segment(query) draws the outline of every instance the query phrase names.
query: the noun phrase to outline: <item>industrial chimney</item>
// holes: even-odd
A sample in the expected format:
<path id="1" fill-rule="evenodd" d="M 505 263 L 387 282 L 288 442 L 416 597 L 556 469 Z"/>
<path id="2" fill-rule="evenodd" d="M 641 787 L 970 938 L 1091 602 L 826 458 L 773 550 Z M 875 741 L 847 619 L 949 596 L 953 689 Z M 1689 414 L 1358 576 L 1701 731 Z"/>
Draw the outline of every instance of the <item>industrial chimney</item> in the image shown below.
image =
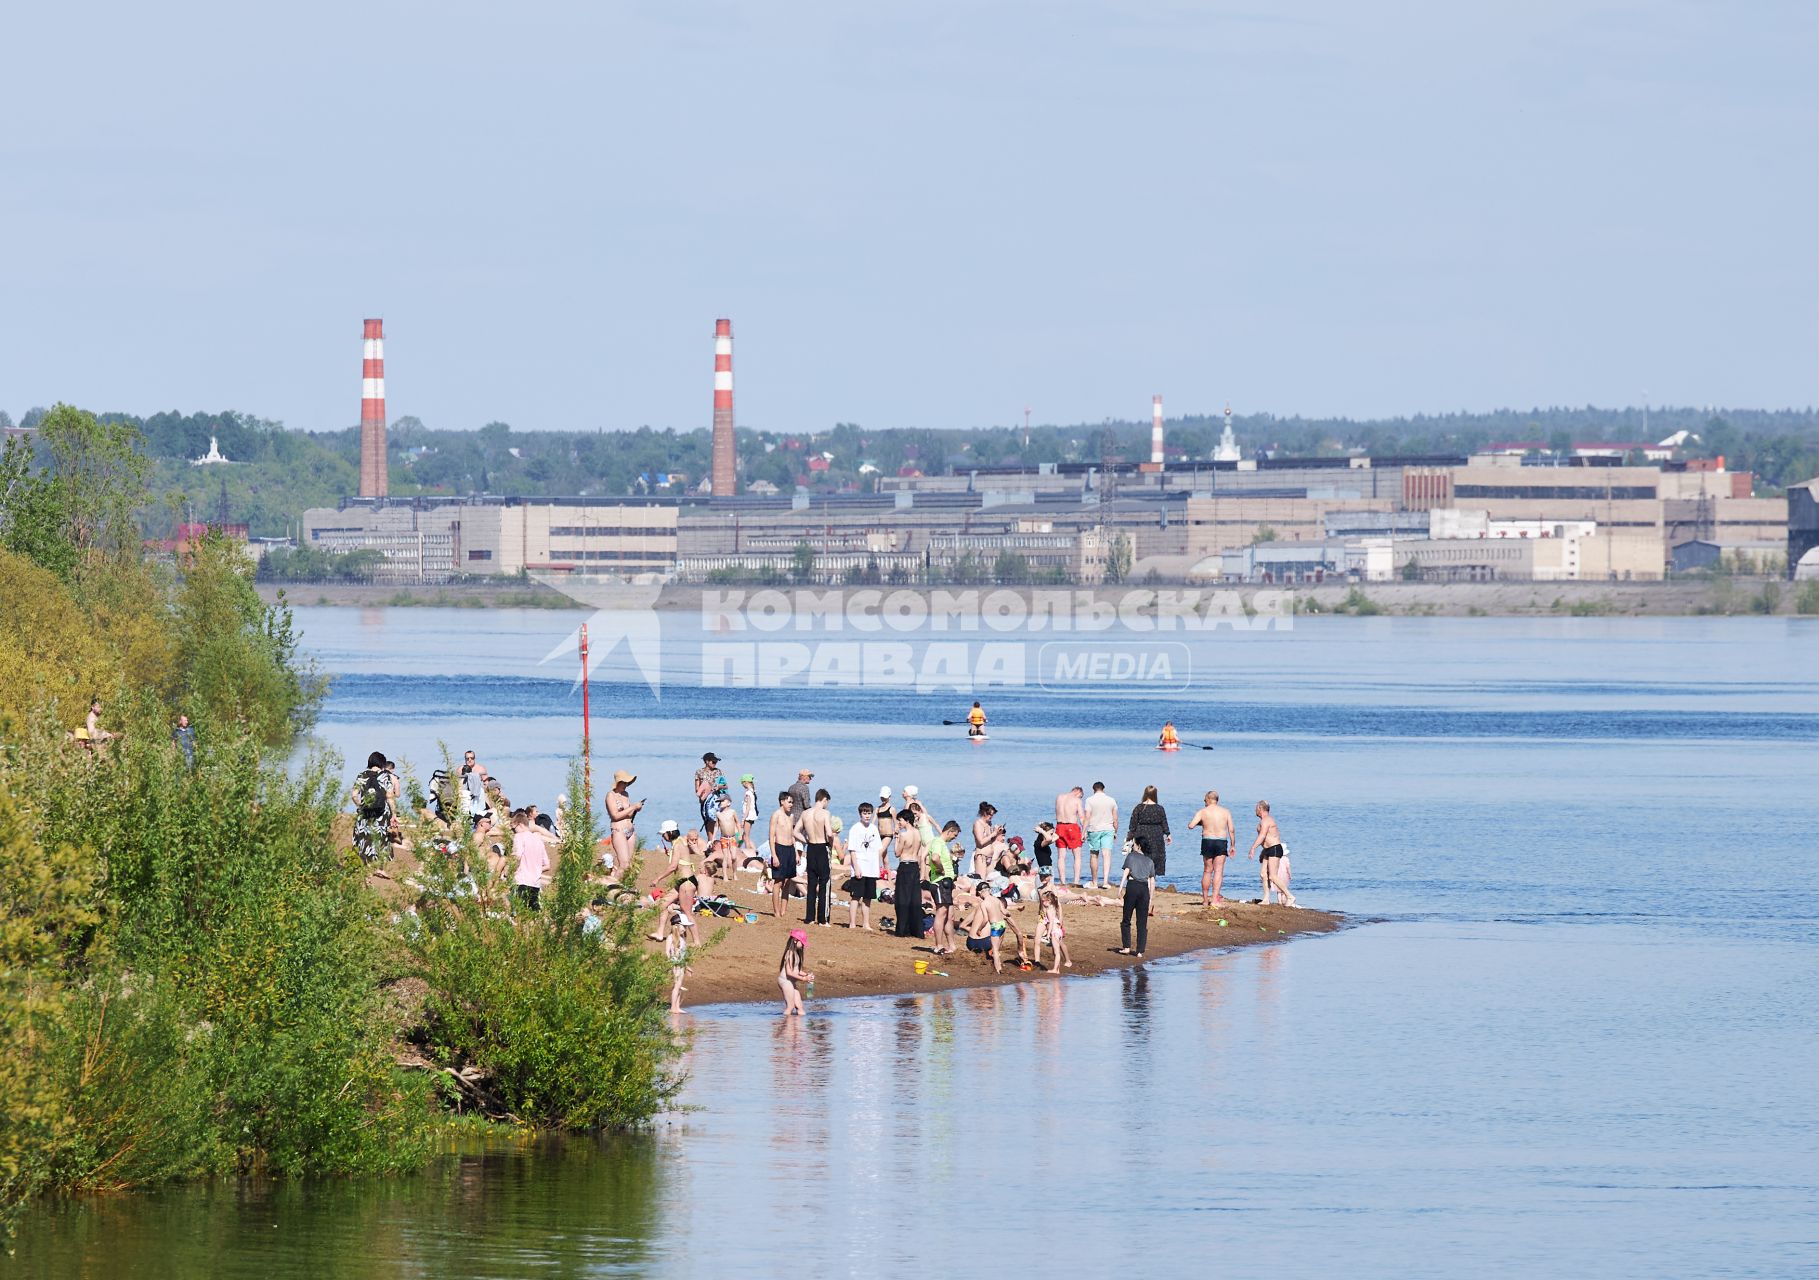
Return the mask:
<path id="1" fill-rule="evenodd" d="M 1161 465 L 1164 460 L 1164 425 L 1162 396 L 1158 394 L 1153 397 L 1153 420 L 1151 440 L 1151 463 Z"/>
<path id="2" fill-rule="evenodd" d="M 382 319 L 369 318 L 364 321 L 364 340 L 360 436 L 360 468 L 359 493 L 362 498 L 385 498 L 388 492 L 388 461 L 387 456 Z"/>
<path id="3" fill-rule="evenodd" d="M 711 491 L 714 498 L 733 496 L 737 491 L 732 372 L 732 335 L 730 318 L 716 320 L 714 343 L 714 374 Z"/>

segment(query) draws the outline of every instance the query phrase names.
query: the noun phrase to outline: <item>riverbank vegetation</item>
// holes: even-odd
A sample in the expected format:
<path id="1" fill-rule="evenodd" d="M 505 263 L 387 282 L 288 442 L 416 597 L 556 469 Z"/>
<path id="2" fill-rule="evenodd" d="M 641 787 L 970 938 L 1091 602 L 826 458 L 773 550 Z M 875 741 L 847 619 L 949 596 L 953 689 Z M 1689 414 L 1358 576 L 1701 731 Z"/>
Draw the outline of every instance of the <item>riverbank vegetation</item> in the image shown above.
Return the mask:
<path id="1" fill-rule="evenodd" d="M 325 686 L 300 654 L 287 606 L 259 600 L 245 555 L 227 538 L 208 538 L 167 566 L 144 555 L 135 517 L 146 501 L 144 460 L 134 431 L 61 406 L 44 417 L 34 450 L 10 442 L 0 460 L 0 1236 L 39 1194 L 131 1190 L 176 1178 L 236 1174 L 368 1174 L 416 1168 L 431 1153 L 452 1092 L 437 1083 L 455 1070 L 494 1093 L 521 1124 L 579 1130 L 648 1120 L 673 1093 L 676 1043 L 663 1017 L 665 974 L 635 942 L 645 920 L 637 907 L 589 902 L 590 821 L 579 821 L 560 850 L 552 907 L 527 921 L 503 911 L 498 877 L 464 840 L 447 842 L 419 909 L 382 900 L 339 833 L 344 785 L 335 760 L 293 760 L 297 735 L 309 727 Z M 172 732 L 185 715 L 194 737 Z"/>

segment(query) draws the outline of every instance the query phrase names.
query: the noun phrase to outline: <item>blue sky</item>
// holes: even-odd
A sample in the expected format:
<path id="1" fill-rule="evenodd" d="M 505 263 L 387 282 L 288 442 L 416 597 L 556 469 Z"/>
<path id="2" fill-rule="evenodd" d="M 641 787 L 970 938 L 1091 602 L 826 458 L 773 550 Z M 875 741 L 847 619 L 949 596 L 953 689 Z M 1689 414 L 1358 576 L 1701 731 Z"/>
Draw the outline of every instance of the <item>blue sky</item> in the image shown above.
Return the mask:
<path id="1" fill-rule="evenodd" d="M 1263 4 L 1024 2 L 524 4 L 89 4 L 78 1 L 10 12 L 0 144 L 0 409 L 68 400 L 99 409 L 244 409 L 313 430 L 357 422 L 361 318 L 386 319 L 389 409 L 443 427 L 707 426 L 713 319 L 733 317 L 739 422 L 762 427 L 969 425 L 1143 417 L 1157 391 L 1172 414 L 1220 409 L 1362 416 L 1547 404 L 1811 405 L 1819 365 L 1819 5 L 1613 2 Z"/>

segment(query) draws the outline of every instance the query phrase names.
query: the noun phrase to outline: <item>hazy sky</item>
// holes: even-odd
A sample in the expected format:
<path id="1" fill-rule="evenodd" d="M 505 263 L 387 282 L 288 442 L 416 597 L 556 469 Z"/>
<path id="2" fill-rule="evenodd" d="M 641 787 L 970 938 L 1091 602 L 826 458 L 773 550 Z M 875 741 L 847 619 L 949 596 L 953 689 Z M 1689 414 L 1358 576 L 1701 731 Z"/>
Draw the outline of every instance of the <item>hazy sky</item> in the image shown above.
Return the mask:
<path id="1" fill-rule="evenodd" d="M 0 127 L 0 405 L 13 413 L 60 398 L 98 409 L 243 409 L 313 430 L 357 422 L 361 318 L 386 320 L 390 412 L 445 427 L 707 426 L 713 319 L 732 317 L 740 424 L 778 428 L 979 424 L 1143 416 L 1159 391 L 1172 414 L 1218 410 L 1354 415 L 1593 402 L 1807 406 L 1819 398 L 1819 8 L 1808 0 L 1212 3 L 959 0 L 783 2 L 158 4 L 63 2 L 9 7 Z"/>

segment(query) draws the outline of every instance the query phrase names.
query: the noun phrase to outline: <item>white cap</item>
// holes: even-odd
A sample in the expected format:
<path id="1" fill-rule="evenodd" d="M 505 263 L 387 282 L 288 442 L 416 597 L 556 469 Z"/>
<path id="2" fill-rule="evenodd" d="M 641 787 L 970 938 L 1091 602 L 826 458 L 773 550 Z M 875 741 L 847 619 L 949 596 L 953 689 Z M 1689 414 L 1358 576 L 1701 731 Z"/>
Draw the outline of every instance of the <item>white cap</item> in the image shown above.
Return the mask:
<path id="1" fill-rule="evenodd" d="M 659 829 L 661 834 L 675 834 L 679 833 L 681 829 L 678 823 L 673 820 L 665 820 L 661 825 Z"/>
<path id="2" fill-rule="evenodd" d="M 879 791 L 879 798 L 882 800 L 888 800 L 893 794 L 892 789 L 888 786 L 882 786 Z"/>
<path id="3" fill-rule="evenodd" d="M 905 798 L 916 798 L 919 794 L 919 788 L 912 784 L 902 787 L 902 793 Z"/>
<path id="4" fill-rule="evenodd" d="M 569 802 L 569 797 L 564 793 L 559 793 L 555 800 L 558 807 L 565 807 Z"/>

